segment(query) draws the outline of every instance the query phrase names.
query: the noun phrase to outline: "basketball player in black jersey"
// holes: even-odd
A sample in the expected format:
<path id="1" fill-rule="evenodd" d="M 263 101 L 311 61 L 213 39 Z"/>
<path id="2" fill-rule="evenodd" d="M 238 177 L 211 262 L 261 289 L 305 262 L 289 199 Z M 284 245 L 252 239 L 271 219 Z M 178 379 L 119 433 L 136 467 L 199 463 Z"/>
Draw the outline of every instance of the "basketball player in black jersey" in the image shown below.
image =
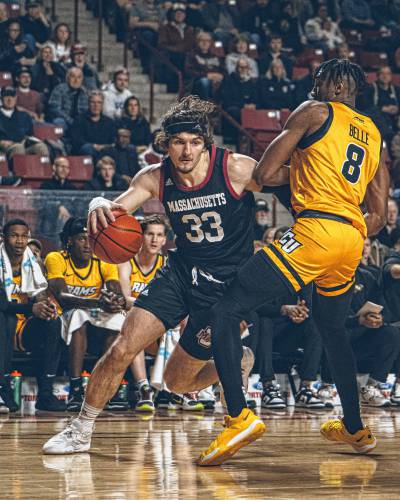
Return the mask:
<path id="1" fill-rule="evenodd" d="M 165 373 L 166 384 L 171 391 L 181 393 L 202 389 L 217 381 L 218 377 L 212 360 L 209 318 L 210 307 L 222 296 L 227 283 L 231 281 L 237 270 L 253 253 L 253 240 L 251 232 L 254 213 L 254 198 L 251 192 L 261 190 L 251 178 L 256 164 L 255 160 L 214 146 L 209 118 L 215 106 L 190 95 L 176 105 L 165 115 L 158 141 L 167 153 L 165 160 L 160 164 L 143 169 L 133 180 L 128 190 L 112 202 L 99 197 L 92 200 L 89 209 L 89 223 L 94 231 L 114 220 L 113 209 L 122 209 L 132 213 L 150 198 L 159 198 L 164 206 L 176 236 L 176 251 L 170 252 L 167 266 L 159 272 L 146 290 L 137 300 L 128 315 L 118 338 L 97 364 L 88 384 L 84 403 L 79 417 L 71 422 L 66 429 L 49 440 L 44 446 L 44 453 L 61 454 L 88 451 L 95 419 L 115 392 L 126 369 L 137 354 L 189 315 L 189 322 L 170 360 Z M 250 411 L 249 415 L 260 434 L 264 431 L 264 423 Z"/>

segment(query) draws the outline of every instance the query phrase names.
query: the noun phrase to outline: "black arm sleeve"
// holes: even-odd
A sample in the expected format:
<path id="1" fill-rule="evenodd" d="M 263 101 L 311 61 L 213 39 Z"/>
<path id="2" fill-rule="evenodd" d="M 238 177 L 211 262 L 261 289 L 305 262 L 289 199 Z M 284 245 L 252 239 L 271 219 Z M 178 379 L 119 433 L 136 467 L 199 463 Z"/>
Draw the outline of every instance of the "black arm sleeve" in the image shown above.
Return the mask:
<path id="1" fill-rule="evenodd" d="M 23 304 L 15 302 L 9 302 L 7 308 L 5 312 L 8 314 L 23 314 L 26 316 L 32 315 L 32 313 L 33 303 Z"/>

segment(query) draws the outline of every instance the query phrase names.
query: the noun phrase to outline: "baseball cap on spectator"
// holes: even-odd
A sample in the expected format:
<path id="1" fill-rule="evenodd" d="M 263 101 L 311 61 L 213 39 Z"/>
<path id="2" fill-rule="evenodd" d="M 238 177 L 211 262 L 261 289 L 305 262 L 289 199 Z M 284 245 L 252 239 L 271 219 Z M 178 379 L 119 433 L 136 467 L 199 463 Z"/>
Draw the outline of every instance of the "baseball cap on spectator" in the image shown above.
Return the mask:
<path id="1" fill-rule="evenodd" d="M 72 55 L 80 53 L 85 53 L 87 52 L 87 48 L 84 44 L 80 43 L 76 43 L 72 45 L 71 49 L 71 53 Z"/>
<path id="2" fill-rule="evenodd" d="M 25 9 L 27 9 L 31 7 L 35 7 L 43 5 L 42 4 L 42 0 L 26 0 L 25 3 Z"/>
<path id="3" fill-rule="evenodd" d="M 264 211 L 269 212 L 269 207 L 268 202 L 262 199 L 260 199 L 256 201 L 255 211 Z"/>
<path id="4" fill-rule="evenodd" d="M 31 75 L 31 69 L 27 66 L 21 66 L 16 70 L 15 75 L 15 76 L 19 76 L 24 73 L 27 73 Z"/>
<path id="5" fill-rule="evenodd" d="M 186 12 L 186 5 L 183 3 L 174 3 L 172 6 L 172 10 L 175 11 L 181 11 Z"/>
<path id="6" fill-rule="evenodd" d="M 14 87 L 10 86 L 6 86 L 1 89 L 1 97 L 12 96 L 16 96 L 16 90 Z"/>

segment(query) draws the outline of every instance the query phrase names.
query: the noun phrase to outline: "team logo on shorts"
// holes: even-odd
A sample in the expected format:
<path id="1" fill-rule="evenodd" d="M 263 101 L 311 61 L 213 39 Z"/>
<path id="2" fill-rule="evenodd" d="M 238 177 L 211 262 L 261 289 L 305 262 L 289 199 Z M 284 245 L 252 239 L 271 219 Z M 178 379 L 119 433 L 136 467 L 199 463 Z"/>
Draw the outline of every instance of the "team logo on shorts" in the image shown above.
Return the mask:
<path id="1" fill-rule="evenodd" d="M 207 327 L 199 331 L 196 335 L 199 345 L 206 348 L 210 348 L 211 346 L 211 328 L 212 327 L 208 326 Z"/>

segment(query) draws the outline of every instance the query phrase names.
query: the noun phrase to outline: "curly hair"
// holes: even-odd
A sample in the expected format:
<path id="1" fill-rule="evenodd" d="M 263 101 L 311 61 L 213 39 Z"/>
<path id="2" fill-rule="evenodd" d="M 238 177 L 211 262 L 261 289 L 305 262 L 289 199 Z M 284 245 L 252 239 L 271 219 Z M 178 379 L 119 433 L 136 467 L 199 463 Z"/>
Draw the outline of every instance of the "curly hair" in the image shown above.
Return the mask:
<path id="1" fill-rule="evenodd" d="M 161 130 L 155 139 L 155 143 L 163 152 L 167 151 L 170 139 L 175 135 L 181 132 L 195 133 L 204 138 L 205 146 L 208 149 L 213 143 L 213 128 L 211 122 L 211 118 L 216 111 L 216 107 L 213 103 L 201 99 L 197 96 L 189 95 L 180 100 L 179 102 L 171 107 L 163 117 L 161 125 Z"/>
<path id="2" fill-rule="evenodd" d="M 323 62 L 316 70 L 313 78 L 319 78 L 335 84 L 341 83 L 345 79 L 347 79 L 347 83 L 350 89 L 353 81 L 354 85 L 354 93 L 357 93 L 365 87 L 366 83 L 366 77 L 364 72 L 360 66 L 346 59 L 335 59 L 337 58 Z"/>

